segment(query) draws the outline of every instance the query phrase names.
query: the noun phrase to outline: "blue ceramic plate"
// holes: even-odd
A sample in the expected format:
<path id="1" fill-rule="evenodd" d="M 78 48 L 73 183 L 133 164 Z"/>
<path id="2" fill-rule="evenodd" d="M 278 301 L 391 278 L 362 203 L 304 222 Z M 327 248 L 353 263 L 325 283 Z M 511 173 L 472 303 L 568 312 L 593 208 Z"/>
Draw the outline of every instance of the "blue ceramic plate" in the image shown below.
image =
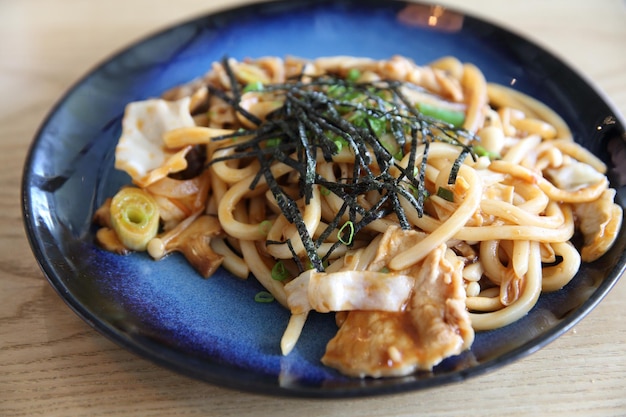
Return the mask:
<path id="1" fill-rule="evenodd" d="M 309 0 L 257 4 L 209 15 L 169 28 L 131 46 L 101 64 L 81 80 L 57 103 L 35 138 L 25 168 L 23 180 L 23 214 L 32 249 L 50 283 L 73 310 L 101 333 L 141 356 L 180 373 L 226 387 L 267 394 L 309 397 L 353 397 L 422 389 L 456 381 L 491 370 L 533 352 L 569 329 L 599 302 L 624 271 L 626 236 L 623 232 L 612 250 L 596 263 L 584 265 L 575 279 L 562 291 L 541 297 L 537 306 L 525 318 L 507 328 L 478 334 L 471 351 L 446 361 L 431 372 L 399 378 L 357 380 L 344 377 L 319 363 L 328 339 L 336 332 L 332 315 L 314 315 L 307 323 L 301 339 L 289 357 L 280 356 L 279 342 L 289 314 L 277 304 L 260 304 L 253 300 L 260 287 L 254 279 L 242 281 L 221 270 L 211 279 L 203 280 L 177 255 L 156 263 L 140 253 L 124 257 L 105 252 L 94 245 L 94 229 L 90 221 L 96 208 L 130 178 L 113 168 L 115 144 L 120 133 L 122 113 L 127 102 L 160 95 L 164 90 L 203 74 L 213 62 L 227 55 L 238 58 L 288 54 L 310 58 L 341 54 L 382 58 L 401 53 L 423 64 L 447 54 L 478 65 L 490 81 L 509 84 L 548 103 L 569 123 L 577 140 L 608 163 L 613 186 L 619 189 L 619 200 L 623 206 L 626 157 L 624 125 L 619 116 L 583 78 L 550 53 L 508 31 L 476 18 L 448 10 L 433 22 L 431 6 L 384 0 Z"/>

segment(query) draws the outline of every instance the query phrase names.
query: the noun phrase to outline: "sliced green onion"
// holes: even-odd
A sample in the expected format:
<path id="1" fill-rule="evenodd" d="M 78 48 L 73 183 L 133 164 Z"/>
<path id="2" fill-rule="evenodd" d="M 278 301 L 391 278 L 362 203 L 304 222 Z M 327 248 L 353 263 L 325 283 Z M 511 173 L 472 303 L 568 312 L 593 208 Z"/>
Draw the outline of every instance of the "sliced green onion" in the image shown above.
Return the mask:
<path id="1" fill-rule="evenodd" d="M 446 188 L 440 187 L 439 187 L 437 191 L 437 196 L 442 198 L 445 200 L 450 202 L 454 202 L 454 195 L 452 191 Z"/>
<path id="2" fill-rule="evenodd" d="M 366 127 L 365 120 L 367 116 L 366 114 L 360 111 L 355 111 L 347 117 L 347 120 L 354 125 L 360 127 Z"/>
<path id="3" fill-rule="evenodd" d="M 270 293 L 266 291 L 260 291 L 255 295 L 254 300 L 259 303 L 270 303 L 274 301 L 274 296 Z"/>
<path id="4" fill-rule="evenodd" d="M 273 224 L 270 220 L 263 220 L 259 225 L 259 230 L 263 235 L 267 235 L 269 232 Z"/>
<path id="5" fill-rule="evenodd" d="M 417 106 L 418 110 L 424 115 L 450 124 L 456 127 L 461 127 L 465 120 L 465 113 L 461 111 L 452 110 L 439 107 L 426 103 L 418 103 Z"/>
<path id="6" fill-rule="evenodd" d="M 344 138 L 340 137 L 336 137 L 333 141 L 336 147 L 336 151 L 337 153 L 341 151 L 342 150 L 344 146 L 348 146 L 349 144 Z"/>
<path id="7" fill-rule="evenodd" d="M 356 103 L 362 101 L 366 97 L 361 90 L 349 85 L 341 85 L 337 84 L 329 87 L 327 91 L 328 98 L 335 99 L 345 102 L 352 102 Z M 341 105 L 337 104 L 336 108 L 340 113 L 345 114 L 350 112 L 354 110 L 354 106 L 345 105 Z"/>
<path id="8" fill-rule="evenodd" d="M 387 122 L 384 118 L 368 117 L 366 118 L 367 122 L 372 129 L 376 136 L 380 138 L 382 135 L 386 133 L 387 129 Z"/>
<path id="9" fill-rule="evenodd" d="M 346 76 L 346 80 L 349 81 L 353 82 L 357 81 L 360 77 L 361 75 L 361 71 L 355 68 L 353 68 L 349 70 Z"/>
<path id="10" fill-rule="evenodd" d="M 384 267 L 382 268 L 381 268 L 379 272 L 382 273 L 389 273 L 390 271 L 388 267 Z"/>
<path id="11" fill-rule="evenodd" d="M 110 206 L 110 217 L 111 225 L 117 236 L 124 246 L 129 249 L 138 251 L 142 251 L 146 250 L 148 242 L 156 236 L 158 231 L 160 218 L 159 207 L 156 202 L 150 194 L 142 189 L 134 187 L 127 187 L 122 189 L 112 198 Z"/>
<path id="12" fill-rule="evenodd" d="M 379 118 L 371 116 L 361 111 L 356 111 L 346 119 L 356 126 L 363 128 L 371 128 L 374 133 L 376 137 L 381 138 L 387 131 L 387 120 L 382 117 Z"/>
<path id="13" fill-rule="evenodd" d="M 343 225 L 339 230 L 337 236 L 339 241 L 344 244 L 348 246 L 351 245 L 354 237 L 355 229 L 354 225 L 352 221 L 348 221 L 343 224 Z M 348 236 L 346 240 L 344 237 L 344 233 L 346 232 L 345 228 L 348 228 Z"/>
<path id="14" fill-rule="evenodd" d="M 409 189 L 414 196 L 417 197 L 419 196 L 419 191 L 417 187 L 416 187 L 412 184 L 408 184 Z M 430 194 L 427 189 L 424 188 L 422 191 L 424 201 L 430 197 Z"/>
<path id="15" fill-rule="evenodd" d="M 266 147 L 276 147 L 280 145 L 281 141 L 281 139 L 277 138 L 271 138 L 266 141 Z"/>
<path id="16" fill-rule="evenodd" d="M 275 263 L 273 267 L 272 266 L 271 275 L 272 279 L 279 281 L 283 281 L 289 277 L 289 272 L 286 268 L 283 262 L 279 260 L 279 261 Z"/>
<path id="17" fill-rule="evenodd" d="M 322 186 L 320 189 L 320 191 L 321 195 L 326 196 L 330 195 L 331 193 L 331 191 L 327 188 Z"/>
<path id="18" fill-rule="evenodd" d="M 337 84 L 329 86 L 327 92 L 328 96 L 332 98 L 336 98 L 341 96 L 346 93 L 347 90 L 345 86 Z"/>
<path id="19" fill-rule="evenodd" d="M 390 153 L 392 154 L 393 158 L 399 161 L 404 157 L 404 152 L 401 146 L 398 146 L 394 141 L 384 140 L 382 141 L 381 142 L 382 146 Z"/>
<path id="20" fill-rule="evenodd" d="M 263 83 L 259 81 L 255 81 L 250 83 L 246 85 L 242 91 L 245 93 L 248 92 L 253 92 L 262 91 L 264 88 Z"/>
<path id="21" fill-rule="evenodd" d="M 313 263 L 309 260 L 308 260 L 305 265 L 306 269 L 309 270 L 314 268 L 314 267 Z M 330 264 L 331 263 L 327 260 L 325 260 L 322 262 L 322 266 L 325 268 L 327 268 Z"/>
<path id="22" fill-rule="evenodd" d="M 500 159 L 501 155 L 498 153 L 489 151 L 483 147 L 479 145 L 474 145 L 472 148 L 475 154 L 480 157 L 485 156 L 492 160 Z"/>

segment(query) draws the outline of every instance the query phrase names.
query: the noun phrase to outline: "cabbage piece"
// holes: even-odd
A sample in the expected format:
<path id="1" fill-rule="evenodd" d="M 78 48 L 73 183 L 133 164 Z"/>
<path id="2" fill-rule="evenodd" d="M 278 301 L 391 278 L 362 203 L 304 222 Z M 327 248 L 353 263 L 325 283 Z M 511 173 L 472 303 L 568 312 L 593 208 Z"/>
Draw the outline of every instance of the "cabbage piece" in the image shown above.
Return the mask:
<path id="1" fill-rule="evenodd" d="M 574 209 L 580 229 L 584 237 L 584 245 L 581 250 L 581 257 L 584 262 L 592 262 L 599 258 L 608 251 L 615 241 L 619 232 L 623 218 L 623 212 L 622 207 L 614 203 L 616 192 L 614 189 L 606 189 L 598 200 L 585 203 L 575 204 Z"/>
<path id="2" fill-rule="evenodd" d="M 134 183 L 141 187 L 145 187 L 171 173 L 182 171 L 187 168 L 186 154 L 193 148 L 189 146 L 178 149 L 170 149 L 165 146 L 163 138 L 164 133 L 177 128 L 194 126 L 195 124 L 189 110 L 190 98 L 186 97 L 176 101 L 168 101 L 160 99 L 153 99 L 129 103 L 126 108 L 122 126 L 122 134 L 118 142 L 115 152 L 115 168 L 125 171 L 130 175 Z"/>
<path id="3" fill-rule="evenodd" d="M 557 169 L 548 169 L 547 172 L 553 183 L 559 188 L 564 190 L 571 191 L 589 186 L 603 180 L 605 176 L 590 165 L 582 162 L 574 161 L 568 165 L 564 165 Z"/>
<path id="4" fill-rule="evenodd" d="M 414 278 L 406 275 L 367 271 L 345 271 L 329 273 L 318 272 L 314 270 L 308 270 L 303 273 L 286 285 L 285 289 L 292 314 L 298 314 L 313 310 L 320 312 L 359 310 L 402 311 L 412 293 Z"/>

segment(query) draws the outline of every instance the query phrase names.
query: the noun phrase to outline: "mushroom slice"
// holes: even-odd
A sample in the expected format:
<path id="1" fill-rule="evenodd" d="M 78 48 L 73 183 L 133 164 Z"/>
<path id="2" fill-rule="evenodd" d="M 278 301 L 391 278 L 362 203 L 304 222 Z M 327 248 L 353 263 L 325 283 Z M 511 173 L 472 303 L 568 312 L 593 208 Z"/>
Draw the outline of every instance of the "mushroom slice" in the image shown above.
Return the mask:
<path id="1" fill-rule="evenodd" d="M 199 215 L 197 214 L 186 219 L 171 230 L 164 234 L 151 240 L 147 249 L 149 254 L 155 259 L 160 259 L 173 252 L 180 252 L 187 260 L 203 277 L 208 278 L 220 267 L 225 257 L 214 252 L 210 245 L 211 239 L 222 234 L 222 230 L 217 218 L 207 215 Z"/>

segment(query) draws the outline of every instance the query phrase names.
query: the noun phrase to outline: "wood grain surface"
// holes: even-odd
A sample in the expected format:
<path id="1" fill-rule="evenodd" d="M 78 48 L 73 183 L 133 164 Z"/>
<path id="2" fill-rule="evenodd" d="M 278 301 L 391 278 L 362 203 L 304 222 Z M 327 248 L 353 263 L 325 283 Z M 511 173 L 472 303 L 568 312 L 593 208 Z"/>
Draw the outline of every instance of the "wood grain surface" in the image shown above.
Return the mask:
<path id="1" fill-rule="evenodd" d="M 152 32 L 205 13 L 245 2 L 233 0 L 104 0 L 0 0 L 0 416 L 327 416 L 358 417 L 427 415 L 432 416 L 626 416 L 626 281 L 621 280 L 603 302 L 575 328 L 540 351 L 510 365 L 460 383 L 426 391 L 366 399 L 338 400 L 309 400 L 274 398 L 238 392 L 192 380 L 161 368 L 113 344 L 76 316 L 50 287 L 36 263 L 24 233 L 20 208 L 20 184 L 24 159 L 37 128 L 56 101 L 82 75 L 116 51 Z M 626 2 L 619 0 L 574 1 L 560 0 L 542 1 L 450 0 L 443 3 L 502 24 L 546 47 L 576 68 L 600 88 L 622 113 L 626 113 Z"/>

